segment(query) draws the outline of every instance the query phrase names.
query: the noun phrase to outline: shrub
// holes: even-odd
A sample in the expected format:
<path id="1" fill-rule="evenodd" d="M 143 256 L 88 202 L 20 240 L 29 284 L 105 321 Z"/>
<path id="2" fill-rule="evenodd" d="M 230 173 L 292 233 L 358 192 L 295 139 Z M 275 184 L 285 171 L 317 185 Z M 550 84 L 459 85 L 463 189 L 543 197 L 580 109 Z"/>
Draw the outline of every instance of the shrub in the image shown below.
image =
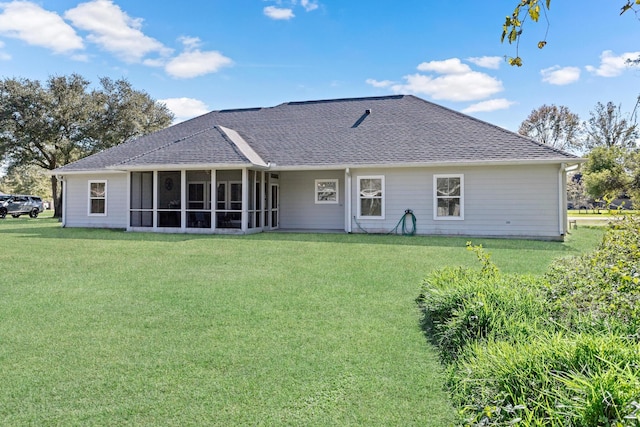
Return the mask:
<path id="1" fill-rule="evenodd" d="M 627 216 L 613 224 L 604 237 L 600 245 L 591 253 L 578 257 L 556 260 L 546 275 L 547 285 L 547 297 L 553 310 L 554 317 L 568 328 L 580 331 L 591 330 L 610 330 L 640 338 L 640 219 L 636 216 Z"/>
<path id="2" fill-rule="evenodd" d="M 538 329 L 538 324 L 544 317 L 544 302 L 540 297 L 543 284 L 540 280 L 533 277 L 501 274 L 480 246 L 474 247 L 468 244 L 469 249 L 475 251 L 483 266 L 481 271 L 462 268 L 447 268 L 434 272 L 423 283 L 422 292 L 417 301 L 423 313 L 423 326 L 429 337 L 439 348 L 442 361 L 449 363 L 455 360 L 460 352 L 470 343 L 478 341 L 497 340 L 517 341 L 526 338 Z"/>
<path id="3" fill-rule="evenodd" d="M 614 225 L 594 252 L 588 255 L 555 261 L 544 278 L 501 274 L 480 246 L 468 246 L 483 264 L 481 270 L 447 268 L 434 272 L 425 281 L 418 301 L 422 310 L 425 330 L 439 348 L 442 360 L 447 364 L 448 383 L 454 403 L 460 408 L 461 421 L 464 425 L 583 426 L 640 426 L 640 224 L 636 217 L 629 217 Z"/>
<path id="4" fill-rule="evenodd" d="M 640 345 L 614 335 L 544 333 L 527 341 L 519 342 L 496 341 L 483 345 L 474 344 L 467 349 L 449 370 L 448 382 L 454 402 L 460 407 L 464 425 L 508 425 L 517 422 L 521 425 L 598 426 L 602 425 L 639 426 L 640 379 L 637 372 L 640 367 Z"/>

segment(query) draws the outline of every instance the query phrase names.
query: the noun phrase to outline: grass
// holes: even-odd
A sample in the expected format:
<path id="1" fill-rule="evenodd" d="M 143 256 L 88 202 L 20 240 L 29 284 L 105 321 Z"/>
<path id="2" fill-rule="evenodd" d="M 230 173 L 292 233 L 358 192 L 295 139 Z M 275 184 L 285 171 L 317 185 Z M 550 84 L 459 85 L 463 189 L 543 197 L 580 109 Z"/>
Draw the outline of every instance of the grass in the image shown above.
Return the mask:
<path id="1" fill-rule="evenodd" d="M 398 425 L 444 426 L 452 424 L 455 415 L 443 386 L 444 380 L 437 353 L 422 336 L 415 299 L 428 272 L 446 265 L 479 266 L 473 254 L 465 250 L 466 238 L 266 233 L 243 237 L 148 234 L 86 229 L 62 229 L 53 218 L 0 220 L 2 281 L 0 287 L 0 425 L 182 425 Z M 581 227 L 563 243 L 510 240 L 474 239 L 473 244 L 483 244 L 502 271 L 539 274 L 554 258 L 591 249 L 601 237 L 601 230 Z"/>

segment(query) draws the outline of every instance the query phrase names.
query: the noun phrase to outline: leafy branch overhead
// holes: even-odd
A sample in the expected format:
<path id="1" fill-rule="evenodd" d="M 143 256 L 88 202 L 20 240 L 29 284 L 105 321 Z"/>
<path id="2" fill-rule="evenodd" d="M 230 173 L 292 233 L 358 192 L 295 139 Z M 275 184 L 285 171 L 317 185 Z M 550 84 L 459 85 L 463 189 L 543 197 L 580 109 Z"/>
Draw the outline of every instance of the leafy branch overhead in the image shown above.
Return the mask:
<path id="1" fill-rule="evenodd" d="M 548 24 L 545 33 L 544 38 L 537 43 L 538 48 L 541 49 L 547 45 L 547 35 L 549 27 L 549 23 L 546 12 L 550 9 L 551 0 L 520 0 L 516 6 L 512 14 L 506 17 L 501 37 L 502 44 L 506 40 L 511 44 L 516 44 L 516 56 L 507 58 L 508 63 L 513 66 L 522 66 L 522 59 L 519 55 L 519 43 L 523 30 L 524 24 L 528 18 L 534 22 L 538 22 L 543 15 Z M 621 15 L 630 10 L 635 10 L 633 5 L 640 5 L 640 0 L 626 0 L 625 4 L 621 7 Z"/>

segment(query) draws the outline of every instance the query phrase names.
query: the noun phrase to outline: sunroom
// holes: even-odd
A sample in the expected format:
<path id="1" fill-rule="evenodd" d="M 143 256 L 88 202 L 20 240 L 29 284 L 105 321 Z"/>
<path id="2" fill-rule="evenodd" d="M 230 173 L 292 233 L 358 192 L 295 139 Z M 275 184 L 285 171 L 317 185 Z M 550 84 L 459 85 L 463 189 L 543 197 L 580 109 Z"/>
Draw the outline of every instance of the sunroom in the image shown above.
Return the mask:
<path id="1" fill-rule="evenodd" d="M 279 205 L 278 174 L 269 171 L 246 168 L 240 169 L 214 169 L 129 171 L 129 223 L 127 229 L 131 231 L 142 231 L 243 234 L 278 228 L 279 218 L 278 209 Z"/>

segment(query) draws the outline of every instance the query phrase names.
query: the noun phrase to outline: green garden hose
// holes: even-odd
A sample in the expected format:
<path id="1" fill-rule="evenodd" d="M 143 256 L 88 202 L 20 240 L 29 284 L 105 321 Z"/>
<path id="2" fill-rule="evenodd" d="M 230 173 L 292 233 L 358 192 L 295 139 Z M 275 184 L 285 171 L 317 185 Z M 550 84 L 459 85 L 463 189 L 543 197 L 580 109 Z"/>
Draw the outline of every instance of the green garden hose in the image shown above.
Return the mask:
<path id="1" fill-rule="evenodd" d="M 391 231 L 385 234 L 398 234 L 398 229 L 401 225 L 401 234 L 407 236 L 412 236 L 416 234 L 417 229 L 416 224 L 417 220 L 411 209 L 407 209 L 404 214 L 396 225 Z M 371 234 L 360 225 L 354 216 L 353 218 L 358 228 L 366 234 Z M 408 225 L 407 219 L 410 219 L 410 226 Z"/>
<path id="2" fill-rule="evenodd" d="M 412 236 L 416 234 L 416 218 L 411 209 L 407 209 L 402 217 L 394 228 L 388 234 L 398 234 L 398 228 L 402 225 L 401 231 L 402 230 L 401 234 L 407 236 Z M 410 222 L 411 224 L 409 228 L 408 224 L 407 219 L 410 218 Z"/>

